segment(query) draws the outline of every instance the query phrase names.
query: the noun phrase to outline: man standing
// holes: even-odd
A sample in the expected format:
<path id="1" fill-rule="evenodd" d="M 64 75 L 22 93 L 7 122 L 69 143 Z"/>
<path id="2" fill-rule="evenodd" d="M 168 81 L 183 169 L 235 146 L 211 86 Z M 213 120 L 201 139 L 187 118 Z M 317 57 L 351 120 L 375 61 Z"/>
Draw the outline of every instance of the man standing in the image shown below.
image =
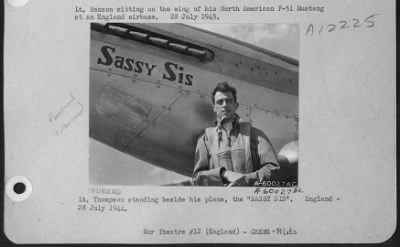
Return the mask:
<path id="1" fill-rule="evenodd" d="M 198 139 L 195 155 L 195 164 L 193 176 L 193 181 L 195 185 L 221 186 L 251 186 L 271 180 L 277 180 L 279 176 L 279 168 L 275 152 L 267 136 L 259 129 L 252 127 L 250 123 L 242 121 L 236 113 L 238 106 L 236 95 L 236 89 L 225 82 L 218 83 L 212 94 L 213 105 L 213 109 L 216 114 L 217 120 L 216 127 L 207 128 L 204 135 Z"/>

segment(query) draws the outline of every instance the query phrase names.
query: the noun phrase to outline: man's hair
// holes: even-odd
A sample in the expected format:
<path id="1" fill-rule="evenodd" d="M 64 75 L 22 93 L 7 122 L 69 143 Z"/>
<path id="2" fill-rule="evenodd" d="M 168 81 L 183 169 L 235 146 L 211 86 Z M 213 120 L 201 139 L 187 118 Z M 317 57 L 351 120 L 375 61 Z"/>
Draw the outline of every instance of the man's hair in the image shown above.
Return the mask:
<path id="1" fill-rule="evenodd" d="M 237 103 L 236 89 L 228 84 L 229 83 L 225 81 L 223 82 L 219 82 L 215 88 L 214 89 L 212 93 L 212 101 L 214 105 L 215 103 L 215 94 L 218 92 L 222 92 L 226 93 L 227 92 L 231 92 L 233 95 L 235 103 L 236 101 Z"/>

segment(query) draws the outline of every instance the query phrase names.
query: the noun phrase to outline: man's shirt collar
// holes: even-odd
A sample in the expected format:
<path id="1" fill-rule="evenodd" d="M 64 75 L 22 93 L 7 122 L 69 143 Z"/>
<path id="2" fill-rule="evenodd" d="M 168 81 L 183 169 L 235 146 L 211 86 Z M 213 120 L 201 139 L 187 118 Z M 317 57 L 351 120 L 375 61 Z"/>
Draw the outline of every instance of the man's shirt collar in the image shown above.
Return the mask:
<path id="1" fill-rule="evenodd" d="M 238 114 L 235 114 L 232 120 L 231 119 L 232 123 L 232 129 L 230 130 L 233 130 L 239 126 L 239 120 L 240 118 Z M 223 123 L 224 119 L 221 119 L 216 121 L 216 128 L 217 132 L 222 131 L 224 123 L 223 125 Z"/>

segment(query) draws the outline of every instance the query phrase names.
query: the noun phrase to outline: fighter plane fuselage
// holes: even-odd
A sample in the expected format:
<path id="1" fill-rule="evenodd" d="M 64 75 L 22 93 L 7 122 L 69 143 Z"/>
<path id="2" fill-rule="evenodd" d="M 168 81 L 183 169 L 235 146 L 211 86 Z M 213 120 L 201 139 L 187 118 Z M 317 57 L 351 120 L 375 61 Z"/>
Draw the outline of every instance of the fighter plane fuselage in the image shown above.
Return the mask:
<path id="1" fill-rule="evenodd" d="M 239 116 L 265 132 L 277 151 L 285 144 L 298 138 L 298 64 L 296 60 L 224 37 L 181 24 L 92 24 L 90 58 L 90 137 L 123 152 L 150 163 L 188 176 L 193 173 L 195 146 L 198 138 L 204 133 L 204 129 L 214 125 L 215 117 L 212 107 L 211 93 L 218 82 L 227 81 L 237 89 L 239 106 L 238 111 Z"/>

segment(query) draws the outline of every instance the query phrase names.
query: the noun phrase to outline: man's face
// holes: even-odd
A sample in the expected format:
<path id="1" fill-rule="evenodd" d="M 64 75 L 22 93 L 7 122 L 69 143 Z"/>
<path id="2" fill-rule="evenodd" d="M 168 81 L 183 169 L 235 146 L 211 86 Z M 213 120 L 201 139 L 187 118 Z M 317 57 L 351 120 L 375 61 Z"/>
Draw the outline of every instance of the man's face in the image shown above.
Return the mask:
<path id="1" fill-rule="evenodd" d="M 215 102 L 213 106 L 214 109 L 213 109 L 216 114 L 218 119 L 232 119 L 234 116 L 238 107 L 237 101 L 236 103 L 235 101 L 232 92 L 221 92 L 217 91 L 214 97 Z"/>

